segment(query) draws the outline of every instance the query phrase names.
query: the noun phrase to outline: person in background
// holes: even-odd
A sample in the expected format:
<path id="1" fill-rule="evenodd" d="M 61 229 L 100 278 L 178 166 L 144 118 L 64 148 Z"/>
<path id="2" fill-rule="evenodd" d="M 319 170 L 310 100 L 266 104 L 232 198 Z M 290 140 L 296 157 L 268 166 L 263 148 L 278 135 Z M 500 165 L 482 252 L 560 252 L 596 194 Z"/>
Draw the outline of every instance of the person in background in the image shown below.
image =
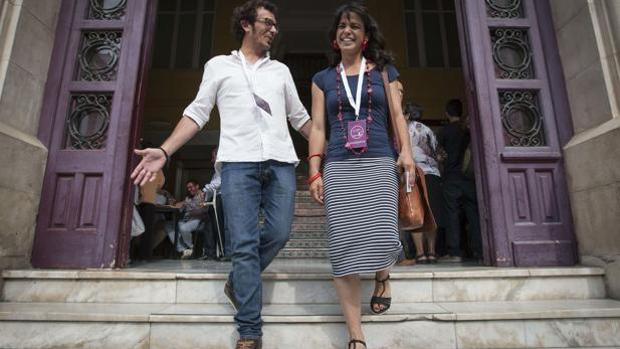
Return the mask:
<path id="1" fill-rule="evenodd" d="M 424 171 L 425 180 L 427 188 L 431 210 L 438 226 L 440 226 L 443 194 L 442 191 L 441 176 L 438 166 L 441 159 L 441 151 L 436 137 L 432 130 L 420 121 L 423 113 L 423 108 L 417 104 L 409 102 L 404 109 L 404 114 L 408 122 L 408 129 L 414 160 L 417 166 Z M 412 233 L 416 251 L 415 259 L 417 264 L 436 263 L 437 261 L 435 250 L 436 236 L 436 230 L 434 231 Z"/>
<path id="2" fill-rule="evenodd" d="M 204 194 L 200 189 L 200 184 L 195 180 L 191 179 L 186 182 L 187 195 L 184 200 L 175 204 L 175 207 L 182 209 L 182 216 L 177 225 L 178 234 L 179 238 L 177 242 L 177 251 L 182 253 L 181 257 L 182 259 L 189 258 L 193 252 L 193 242 L 192 233 L 197 231 L 202 221 L 206 219 L 205 211 L 202 207 L 204 202 Z"/>
<path id="3" fill-rule="evenodd" d="M 482 249 L 475 183 L 472 176 L 466 176 L 463 162 L 466 150 L 470 142 L 470 135 L 466 125 L 462 122 L 463 114 L 463 105 L 459 99 L 451 99 L 446 103 L 445 112 L 448 122 L 442 129 L 439 136 L 439 143 L 446 152 L 447 156 L 444 166 L 443 180 L 443 191 L 444 201 L 443 206 L 444 222 L 446 230 L 446 249 L 447 255 L 442 257 L 441 261 L 452 262 L 462 262 L 460 210 L 462 204 L 469 226 L 468 238 L 472 256 L 475 260 L 482 260 Z"/>

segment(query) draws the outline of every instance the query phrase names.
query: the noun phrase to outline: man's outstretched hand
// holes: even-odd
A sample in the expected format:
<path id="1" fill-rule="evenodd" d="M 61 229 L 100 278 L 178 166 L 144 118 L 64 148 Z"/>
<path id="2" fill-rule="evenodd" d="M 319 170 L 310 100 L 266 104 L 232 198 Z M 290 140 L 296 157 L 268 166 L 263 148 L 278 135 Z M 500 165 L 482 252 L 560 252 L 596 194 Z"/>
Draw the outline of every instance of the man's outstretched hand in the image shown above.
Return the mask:
<path id="1" fill-rule="evenodd" d="M 166 162 L 166 157 L 163 151 L 157 148 L 146 148 L 148 149 L 141 150 L 135 149 L 134 153 L 142 157 L 140 162 L 132 172 L 130 177 L 134 180 L 134 184 L 142 186 L 148 182 L 154 180 L 158 171 L 163 168 Z"/>

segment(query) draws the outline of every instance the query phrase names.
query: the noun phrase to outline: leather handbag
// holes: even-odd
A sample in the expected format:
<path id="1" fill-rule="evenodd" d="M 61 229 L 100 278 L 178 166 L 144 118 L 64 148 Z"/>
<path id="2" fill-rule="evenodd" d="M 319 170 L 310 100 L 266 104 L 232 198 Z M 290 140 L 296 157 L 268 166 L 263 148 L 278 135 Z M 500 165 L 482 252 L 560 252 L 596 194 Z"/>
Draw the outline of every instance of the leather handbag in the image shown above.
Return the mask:
<path id="1" fill-rule="evenodd" d="M 432 232 L 436 230 L 437 226 L 429 204 L 428 193 L 423 170 L 416 166 L 414 177 L 414 183 L 409 183 L 408 179 L 406 175 L 401 175 L 399 186 L 399 208 L 398 217 L 400 229 L 415 232 Z M 401 142 L 396 128 L 396 115 L 394 111 L 392 96 L 386 69 L 383 68 L 382 75 L 389 115 L 387 124 L 391 124 L 391 129 L 392 139 L 399 150 Z"/>

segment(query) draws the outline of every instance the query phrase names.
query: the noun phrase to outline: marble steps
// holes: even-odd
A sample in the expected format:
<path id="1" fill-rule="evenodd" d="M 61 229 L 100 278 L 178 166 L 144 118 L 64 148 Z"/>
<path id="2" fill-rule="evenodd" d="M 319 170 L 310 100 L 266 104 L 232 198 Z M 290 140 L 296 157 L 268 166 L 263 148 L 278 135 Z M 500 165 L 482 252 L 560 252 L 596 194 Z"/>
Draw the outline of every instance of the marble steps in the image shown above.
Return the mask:
<path id="1" fill-rule="evenodd" d="M 326 216 L 324 215 L 319 215 L 315 216 L 294 216 L 293 220 L 293 224 L 325 224 L 326 222 Z"/>
<path id="2" fill-rule="evenodd" d="M 326 231 L 327 225 L 323 207 L 318 208 L 310 206 L 313 208 L 297 208 L 295 212 L 290 240 L 278 255 L 278 259 L 306 258 L 323 259 L 328 259 Z M 317 205 L 308 203 L 300 203 L 304 205 Z"/>
<path id="3" fill-rule="evenodd" d="M 608 299 L 586 300 L 405 303 L 396 304 L 384 315 L 370 315 L 368 307 L 364 307 L 362 320 L 369 347 L 405 349 L 428 348 L 551 348 L 620 347 L 620 302 Z M 0 303 L 0 348 L 43 348 L 76 347 L 103 348 L 232 348 L 236 339 L 233 311 L 229 305 L 215 304 L 130 304 L 10 303 Z M 338 304 L 308 304 L 276 305 L 265 305 L 263 311 L 265 348 L 313 348 L 342 349 L 347 341 L 343 318 Z"/>
<path id="4" fill-rule="evenodd" d="M 295 222 L 295 219 L 292 225 L 292 231 L 293 233 L 299 231 L 315 231 L 326 232 L 327 227 L 326 223 L 313 222 L 307 223 L 303 223 Z"/>
<path id="5" fill-rule="evenodd" d="M 309 191 L 307 190 L 297 190 L 295 196 L 295 202 L 298 203 L 311 203 L 316 204 L 316 203 L 312 198 Z"/>
<path id="6" fill-rule="evenodd" d="M 293 249 L 297 248 L 304 249 L 327 249 L 327 240 L 324 238 L 313 239 L 307 238 L 291 238 L 285 247 L 287 249 Z"/>
<path id="7" fill-rule="evenodd" d="M 218 272 L 203 272 L 200 265 L 193 271 L 174 271 L 124 270 L 120 271 L 106 270 L 57 270 L 8 270 L 1 272 L 4 282 L 1 298 L 3 302 L 109 303 L 226 304 L 227 300 L 222 291 L 227 276 L 229 265 L 224 262 L 211 267 Z M 606 295 L 603 269 L 582 267 L 568 268 L 499 268 L 481 267 L 455 268 L 437 267 L 433 269 L 397 267 L 391 273 L 393 304 L 408 303 L 458 302 L 481 302 L 603 299 Z M 291 260 L 275 263 L 283 268 L 263 273 L 263 300 L 265 304 L 334 304 L 338 302 L 328 264 L 316 271 L 307 270 L 312 262 Z M 362 279 L 363 294 L 370 295 L 373 289 L 373 275 L 363 274 Z"/>
<path id="8" fill-rule="evenodd" d="M 315 209 L 319 209 L 324 211 L 324 206 L 319 204 L 315 202 L 296 202 L 295 204 L 295 208 L 298 209 L 308 209 L 306 208 Z"/>
<path id="9" fill-rule="evenodd" d="M 322 239 L 326 241 L 327 239 L 327 235 L 325 231 L 292 231 L 290 235 L 290 239 Z"/>
<path id="10" fill-rule="evenodd" d="M 321 217 L 323 220 L 325 217 L 325 212 L 324 208 L 320 207 L 318 208 L 310 206 L 311 207 L 300 207 L 298 208 L 296 203 L 296 207 L 294 212 L 294 216 L 297 217 Z"/>
<path id="11" fill-rule="evenodd" d="M 327 248 L 298 248 L 284 247 L 279 253 L 277 257 L 279 259 L 298 259 L 302 258 L 317 259 L 327 259 L 329 256 L 329 252 Z"/>

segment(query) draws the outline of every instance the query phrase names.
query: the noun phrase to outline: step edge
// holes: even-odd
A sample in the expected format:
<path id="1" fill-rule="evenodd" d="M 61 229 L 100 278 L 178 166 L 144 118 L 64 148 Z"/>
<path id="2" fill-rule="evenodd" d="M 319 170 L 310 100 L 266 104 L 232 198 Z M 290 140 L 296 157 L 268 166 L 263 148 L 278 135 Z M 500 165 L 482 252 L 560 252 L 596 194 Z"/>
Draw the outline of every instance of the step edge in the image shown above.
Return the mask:
<path id="1" fill-rule="evenodd" d="M 375 315 L 365 314 L 361 317 L 363 322 L 394 322 L 427 320 L 432 321 L 446 321 L 457 322 L 480 321 L 531 320 L 589 319 L 620 319 L 620 309 L 613 309 L 609 309 L 547 310 L 520 312 L 474 313 L 452 313 L 448 312 L 405 314 L 393 314 Z M 0 322 L 13 321 L 44 322 L 136 322 L 163 323 L 205 323 L 209 322 L 222 323 L 234 323 L 232 314 L 220 314 L 216 315 L 202 314 L 166 314 L 156 313 L 128 314 L 74 313 L 69 311 L 57 312 L 0 313 Z M 344 322 L 344 317 L 340 315 L 296 315 L 262 315 L 263 321 L 267 323 L 292 323 L 297 322 L 316 323 Z"/>
<path id="2" fill-rule="evenodd" d="M 4 270 L 1 277 L 6 281 L 21 279 L 38 279 L 91 280 L 172 280 L 192 278 L 216 279 L 225 278 L 228 274 L 227 272 L 211 273 L 193 273 L 150 271 L 121 271 L 101 270 L 79 271 L 67 271 L 15 270 Z M 424 278 L 429 279 L 473 279 L 496 278 L 536 278 L 543 277 L 547 278 L 562 277 L 581 277 L 604 276 L 604 270 L 599 268 L 590 268 L 559 271 L 554 268 L 548 270 L 516 269 L 496 269 L 489 266 L 489 269 L 453 271 L 392 271 L 392 279 Z M 263 274 L 263 278 L 290 280 L 298 277 L 305 278 L 309 275 L 320 275 L 331 278 L 331 274 L 325 273 L 301 273 L 297 272 L 285 273 L 279 272 L 273 273 L 269 272 Z M 322 251 L 327 249 L 319 249 Z"/>

